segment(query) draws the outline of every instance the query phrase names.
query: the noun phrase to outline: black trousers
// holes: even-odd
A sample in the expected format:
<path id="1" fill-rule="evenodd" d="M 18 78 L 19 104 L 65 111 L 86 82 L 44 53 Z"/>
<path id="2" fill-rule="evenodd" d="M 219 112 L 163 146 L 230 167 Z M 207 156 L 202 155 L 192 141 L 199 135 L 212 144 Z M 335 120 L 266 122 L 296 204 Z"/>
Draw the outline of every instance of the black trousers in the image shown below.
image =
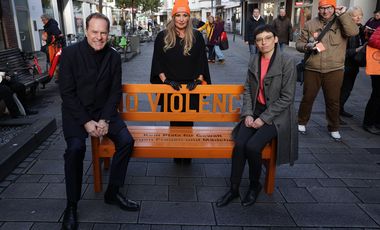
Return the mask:
<path id="1" fill-rule="evenodd" d="M 276 128 L 273 123 L 272 125 L 264 124 L 260 129 L 249 128 L 245 126 L 244 122 L 241 122 L 239 130 L 235 139 L 235 145 L 233 151 L 232 161 L 231 178 L 230 177 L 231 184 L 239 185 L 243 174 L 246 161 L 248 161 L 249 169 L 249 176 L 250 184 L 251 188 L 257 186 L 261 175 L 262 167 L 262 157 L 261 153 L 266 144 L 272 140 L 273 138 L 277 136 L 277 132 Z"/>
<path id="2" fill-rule="evenodd" d="M 26 86 L 21 83 L 16 81 L 12 81 L 6 81 L 5 84 L 7 86 L 15 93 L 16 93 L 18 98 L 23 105 L 25 105 L 26 101 Z"/>
<path id="3" fill-rule="evenodd" d="M 215 58 L 214 45 L 207 45 L 208 49 L 208 60 L 215 60 Z"/>
<path id="4" fill-rule="evenodd" d="M 371 75 L 372 91 L 370 98 L 367 104 L 365 109 L 365 113 L 363 123 L 365 125 L 371 126 L 372 125 L 380 125 L 380 75 Z"/>
<path id="5" fill-rule="evenodd" d="M 359 71 L 359 67 L 357 66 L 346 66 L 345 68 L 342 86 L 341 88 L 340 99 L 340 109 L 342 110 L 344 109 L 344 105 L 348 99 L 352 90 L 353 89 L 356 78 Z"/>
<path id="6" fill-rule="evenodd" d="M 8 86 L 1 84 L 0 85 L 0 99 L 4 100 L 5 104 L 7 107 L 12 117 L 16 117 L 16 116 L 20 115 L 18 107 L 13 98 L 13 93 L 14 93 Z"/>
<path id="7" fill-rule="evenodd" d="M 64 167 L 65 171 L 66 191 L 68 202 L 76 203 L 80 200 L 83 172 L 83 162 L 86 149 L 85 138 L 74 137 L 66 139 L 67 147 L 64 157 L 65 163 Z M 134 141 L 130 133 L 127 128 L 122 128 L 118 134 L 114 135 L 109 134 L 108 137 L 112 140 L 116 147 L 116 151 L 112 159 L 112 162 L 110 170 L 109 184 L 119 186 L 123 186 L 127 170 L 128 163 L 134 146 Z"/>

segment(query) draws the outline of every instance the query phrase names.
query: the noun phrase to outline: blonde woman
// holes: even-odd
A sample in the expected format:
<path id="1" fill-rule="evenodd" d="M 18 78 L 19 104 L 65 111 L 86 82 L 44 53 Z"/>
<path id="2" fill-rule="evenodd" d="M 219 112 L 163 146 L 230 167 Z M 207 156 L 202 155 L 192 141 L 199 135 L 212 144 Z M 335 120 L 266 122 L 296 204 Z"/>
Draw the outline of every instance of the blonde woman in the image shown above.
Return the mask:
<path id="1" fill-rule="evenodd" d="M 182 84 L 186 84 L 189 90 L 193 90 L 200 84 L 205 83 L 209 84 L 211 83 L 207 59 L 205 49 L 205 44 L 202 35 L 199 31 L 193 29 L 190 21 L 190 11 L 187 0 L 176 0 L 172 13 L 172 20 L 167 24 L 167 28 L 158 34 L 155 41 L 152 62 L 150 82 L 154 84 L 168 84 L 176 90 L 180 90 Z M 194 95 L 190 96 L 190 109 L 198 109 L 199 98 Z M 170 122 L 170 126 L 193 126 L 193 122 Z M 189 163 L 191 159 L 185 160 L 175 159 L 175 163 Z M 161 102 L 161 109 L 164 109 Z"/>
<path id="2" fill-rule="evenodd" d="M 214 18 L 211 14 L 208 18 L 208 20 L 202 27 L 198 28 L 198 31 L 203 32 L 201 31 L 206 31 L 207 42 L 208 52 L 208 62 L 214 63 L 215 61 L 214 43 L 212 43 L 212 37 L 214 30 L 215 25 Z"/>

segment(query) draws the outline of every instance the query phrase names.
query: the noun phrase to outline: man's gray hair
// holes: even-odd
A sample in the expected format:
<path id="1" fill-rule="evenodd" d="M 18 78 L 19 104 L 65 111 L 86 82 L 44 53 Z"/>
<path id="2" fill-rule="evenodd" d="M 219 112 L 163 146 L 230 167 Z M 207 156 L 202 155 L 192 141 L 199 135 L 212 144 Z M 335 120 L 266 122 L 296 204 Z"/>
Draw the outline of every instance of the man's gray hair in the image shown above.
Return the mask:
<path id="1" fill-rule="evenodd" d="M 52 18 L 49 14 L 42 14 L 41 17 L 42 18 L 49 20 Z"/>

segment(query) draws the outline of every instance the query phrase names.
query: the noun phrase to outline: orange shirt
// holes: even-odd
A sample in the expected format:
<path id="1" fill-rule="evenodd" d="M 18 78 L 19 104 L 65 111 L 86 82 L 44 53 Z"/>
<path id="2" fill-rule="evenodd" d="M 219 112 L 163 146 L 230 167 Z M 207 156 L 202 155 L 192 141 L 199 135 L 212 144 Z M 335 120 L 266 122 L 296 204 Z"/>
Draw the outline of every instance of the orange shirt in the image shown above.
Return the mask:
<path id="1" fill-rule="evenodd" d="M 264 105 L 266 104 L 266 102 L 264 92 L 264 79 L 267 73 L 270 61 L 270 57 L 269 59 L 267 59 L 263 56 L 261 57 L 260 74 L 260 81 L 259 88 L 258 99 L 257 97 L 258 102 Z"/>

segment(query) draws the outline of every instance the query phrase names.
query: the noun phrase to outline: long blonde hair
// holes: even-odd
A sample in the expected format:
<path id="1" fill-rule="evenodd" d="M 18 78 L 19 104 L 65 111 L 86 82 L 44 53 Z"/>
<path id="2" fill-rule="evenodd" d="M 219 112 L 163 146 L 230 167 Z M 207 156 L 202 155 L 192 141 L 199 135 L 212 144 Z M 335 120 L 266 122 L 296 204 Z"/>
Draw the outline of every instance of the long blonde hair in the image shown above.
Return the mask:
<path id="1" fill-rule="evenodd" d="M 163 49 L 164 51 L 165 52 L 170 49 L 174 47 L 176 43 L 176 38 L 177 32 L 175 26 L 174 19 L 172 19 L 172 20 L 168 22 L 166 32 L 165 31 L 164 44 L 165 44 Z M 193 29 L 190 22 L 192 20 L 189 20 L 189 22 L 186 28 L 185 32 L 185 36 L 181 43 L 184 43 L 183 53 L 186 57 L 190 55 L 190 50 L 192 49 L 193 43 L 195 40 Z"/>

